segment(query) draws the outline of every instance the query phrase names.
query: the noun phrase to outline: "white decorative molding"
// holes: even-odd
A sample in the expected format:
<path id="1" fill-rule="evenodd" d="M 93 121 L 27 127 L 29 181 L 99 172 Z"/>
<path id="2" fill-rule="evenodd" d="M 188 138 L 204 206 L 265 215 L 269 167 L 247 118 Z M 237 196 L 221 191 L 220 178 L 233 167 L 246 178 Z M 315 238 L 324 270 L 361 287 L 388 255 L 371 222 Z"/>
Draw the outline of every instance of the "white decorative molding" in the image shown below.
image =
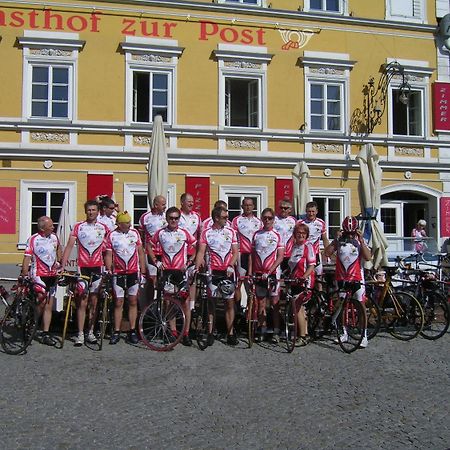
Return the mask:
<path id="1" fill-rule="evenodd" d="M 262 69 L 262 64 L 258 64 L 246 61 L 225 61 L 224 64 L 225 67 L 229 67 L 245 69 Z"/>
<path id="2" fill-rule="evenodd" d="M 151 136 L 133 136 L 133 145 L 143 146 L 145 145 L 149 145 L 151 141 Z"/>
<path id="3" fill-rule="evenodd" d="M 258 141 L 242 140 L 226 140 L 226 148 L 236 149 L 255 150 L 260 150 L 260 142 Z"/>
<path id="4" fill-rule="evenodd" d="M 73 52 L 71 51 L 63 50 L 52 48 L 44 48 L 40 49 L 36 48 L 32 48 L 31 50 L 30 48 L 30 54 L 34 56 L 38 55 L 42 56 L 59 57 L 72 57 Z"/>
<path id="5" fill-rule="evenodd" d="M 56 133 L 33 132 L 31 134 L 31 141 L 34 142 L 66 143 L 70 143 L 70 134 Z"/>
<path id="6" fill-rule="evenodd" d="M 423 148 L 411 147 L 395 147 L 395 156 L 417 157 L 424 157 L 424 150 Z"/>
<path id="7" fill-rule="evenodd" d="M 321 67 L 319 68 L 310 68 L 308 72 L 313 73 L 324 75 L 324 74 L 329 75 L 327 74 L 333 75 L 337 75 L 344 76 L 346 71 L 337 69 L 326 67 Z"/>
<path id="8" fill-rule="evenodd" d="M 313 143 L 312 146 L 312 150 L 313 152 L 326 153 L 338 153 L 342 154 L 344 150 L 344 149 L 343 145 L 337 144 L 329 144 Z"/>
<path id="9" fill-rule="evenodd" d="M 139 61 L 155 63 L 170 63 L 172 59 L 169 57 L 162 56 L 158 55 L 148 54 L 131 54 L 131 59 L 135 61 Z"/>

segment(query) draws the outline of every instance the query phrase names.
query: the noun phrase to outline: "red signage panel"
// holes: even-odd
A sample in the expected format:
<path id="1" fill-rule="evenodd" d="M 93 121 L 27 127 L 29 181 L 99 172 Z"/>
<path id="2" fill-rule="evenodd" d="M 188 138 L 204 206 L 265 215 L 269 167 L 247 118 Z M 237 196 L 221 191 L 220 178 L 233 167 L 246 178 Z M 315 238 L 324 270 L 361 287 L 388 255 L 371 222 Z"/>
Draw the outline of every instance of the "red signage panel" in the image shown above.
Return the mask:
<path id="1" fill-rule="evenodd" d="M 288 179 L 276 178 L 275 181 L 275 208 L 276 208 L 280 200 L 284 200 L 287 199 L 292 202 L 293 198 L 293 183 L 292 179 Z"/>
<path id="2" fill-rule="evenodd" d="M 16 230 L 16 188 L 12 187 L 0 187 L 0 234 L 15 234 Z"/>
<path id="3" fill-rule="evenodd" d="M 194 210 L 199 213 L 202 219 L 203 220 L 210 216 L 210 177 L 198 177 L 186 176 L 185 183 L 185 192 L 191 194 L 194 199 Z"/>
<path id="4" fill-rule="evenodd" d="M 442 197 L 440 200 L 440 226 L 441 230 L 440 231 L 441 237 L 450 237 L 450 197 Z"/>
<path id="5" fill-rule="evenodd" d="M 433 108 L 434 130 L 437 131 L 450 131 L 450 83 L 439 82 L 435 82 L 433 86 Z"/>
<path id="6" fill-rule="evenodd" d="M 96 196 L 101 195 L 106 195 L 109 197 L 111 197 L 113 193 L 113 174 L 87 174 L 87 200 L 93 200 Z"/>

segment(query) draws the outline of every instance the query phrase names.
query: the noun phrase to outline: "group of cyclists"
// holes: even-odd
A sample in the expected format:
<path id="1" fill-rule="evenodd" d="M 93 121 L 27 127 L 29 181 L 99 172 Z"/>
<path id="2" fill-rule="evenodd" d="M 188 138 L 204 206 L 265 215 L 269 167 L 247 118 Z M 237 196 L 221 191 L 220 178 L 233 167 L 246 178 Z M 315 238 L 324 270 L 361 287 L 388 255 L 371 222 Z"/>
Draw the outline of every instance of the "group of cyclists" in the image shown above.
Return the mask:
<path id="1" fill-rule="evenodd" d="M 180 196 L 180 207 L 166 208 L 166 199 L 160 195 L 154 197 L 151 209 L 140 217 L 138 230 L 133 227 L 130 214 L 126 211 L 119 212 L 115 202 L 109 197 L 88 201 L 84 204 L 86 219 L 74 225 L 66 246 L 62 249 L 50 217 L 40 217 L 37 222 L 38 231 L 28 239 L 20 274 L 33 279 L 43 319 L 41 341 L 45 345 L 55 345 L 56 341 L 49 332 L 57 280 L 67 263 L 75 243 L 77 244 L 77 260 L 80 276 L 75 293 L 77 305 L 75 346 L 96 342 L 95 325 L 98 297 L 103 272 L 112 274 L 114 303 L 113 323 L 110 344 L 116 344 L 120 341 L 124 301 L 128 300 L 128 317 L 130 326 L 127 341 L 135 345 L 139 340 L 136 324 L 138 316 L 140 287 L 144 287 L 145 297 L 153 299 L 158 276 L 176 283 L 185 283 L 186 294 L 182 304 L 187 324 L 189 324 L 196 294 L 196 287 L 192 280 L 197 271 L 207 272 L 208 296 L 211 301 L 223 300 L 225 304 L 226 343 L 233 346 L 239 343 L 234 329 L 235 312 L 240 307 L 242 283 L 249 294 L 252 287 L 258 306 L 258 341 L 268 336 L 274 345 L 280 341 L 280 281 L 283 276 L 297 280 L 292 289 L 313 288 L 316 277 L 323 274 L 321 241 L 325 258 L 336 254 L 335 278 L 338 284 L 354 283 L 357 299 L 362 300 L 363 260 L 370 260 L 371 254 L 358 228 L 356 217 L 346 217 L 337 236 L 330 243 L 324 221 L 318 217 L 318 204 L 309 202 L 303 215 L 299 218 L 294 216 L 291 200 L 283 199 L 277 204 L 276 211 L 268 207 L 261 212 L 260 218 L 256 216 L 254 200 L 247 196 L 241 203 L 242 213 L 229 221 L 227 203 L 220 200 L 215 203 L 210 217 L 203 221 L 194 208 L 194 197 L 186 192 Z M 297 346 L 304 346 L 309 342 L 305 310 L 300 306 L 298 313 Z M 215 340 L 213 325 L 214 321 L 211 316 L 207 345 L 213 345 Z M 271 304 L 273 332 L 268 335 L 267 308 Z M 187 325 L 181 343 L 186 346 L 192 345 Z M 361 347 L 367 347 L 367 338 L 361 341 Z"/>

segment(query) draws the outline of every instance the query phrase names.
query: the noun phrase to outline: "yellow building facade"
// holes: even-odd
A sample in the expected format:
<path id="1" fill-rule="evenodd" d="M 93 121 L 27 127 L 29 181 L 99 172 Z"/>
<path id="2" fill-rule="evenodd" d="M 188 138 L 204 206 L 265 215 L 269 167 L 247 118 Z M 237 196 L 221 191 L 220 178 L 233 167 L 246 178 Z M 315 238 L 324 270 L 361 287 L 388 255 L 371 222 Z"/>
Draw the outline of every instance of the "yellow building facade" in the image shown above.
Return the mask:
<path id="1" fill-rule="evenodd" d="M 243 196 L 256 198 L 258 212 L 292 193 L 292 172 L 297 162 L 306 161 L 310 170 L 310 195 L 316 200 L 332 234 L 346 215 L 361 212 L 358 191 L 359 167 L 355 158 L 364 146 L 371 143 L 379 155 L 383 171 L 381 219 L 394 251 L 405 251 L 403 241 L 419 218 L 427 219 L 429 234 L 438 240 L 449 237 L 447 199 L 450 195 L 450 153 L 446 130 L 435 127 L 436 101 L 435 82 L 449 82 L 449 56 L 437 32 L 439 19 L 448 13 L 448 2 L 421 0 L 363 2 L 358 0 L 110 1 L 59 1 L 32 2 L 0 1 L 0 94 L 0 199 L 3 223 L 0 227 L 0 264 L 19 263 L 26 239 L 35 229 L 37 217 L 46 214 L 58 222 L 64 204 L 71 222 L 84 218 L 83 204 L 92 194 L 113 194 L 116 201 L 131 213 L 135 224 L 147 207 L 147 172 L 153 117 L 158 114 L 163 116 L 169 163 L 168 205 L 179 205 L 179 195 L 189 190 L 196 198 L 196 206 L 205 216 L 217 198 L 229 202 L 230 215 L 238 214 Z M 408 97 L 407 105 L 399 100 L 403 93 Z"/>

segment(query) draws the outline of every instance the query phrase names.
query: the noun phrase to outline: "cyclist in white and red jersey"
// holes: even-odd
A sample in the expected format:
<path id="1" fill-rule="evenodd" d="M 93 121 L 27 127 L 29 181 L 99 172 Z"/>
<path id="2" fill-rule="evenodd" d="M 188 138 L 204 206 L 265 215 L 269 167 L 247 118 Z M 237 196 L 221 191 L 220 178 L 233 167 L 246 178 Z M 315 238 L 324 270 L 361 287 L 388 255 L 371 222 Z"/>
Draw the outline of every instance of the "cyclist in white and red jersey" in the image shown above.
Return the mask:
<path id="1" fill-rule="evenodd" d="M 150 248 L 150 258 L 152 262 L 162 270 L 162 275 L 165 280 L 169 280 L 173 284 L 180 284 L 184 279 L 186 283 L 183 287 L 187 293 L 188 289 L 186 275 L 186 269 L 189 249 L 194 247 L 196 240 L 189 231 L 180 227 L 179 223 L 181 212 L 177 207 L 170 207 L 166 213 L 166 219 L 168 224 L 165 228 L 158 230 L 151 240 L 155 247 L 158 246 L 162 249 L 162 256 L 161 261 L 158 261 Z M 188 297 L 186 297 L 182 303 L 185 314 L 187 324 L 190 324 L 191 318 L 191 311 Z M 191 346 L 192 342 L 189 336 L 189 326 L 188 326 L 183 337 L 182 344 L 186 346 Z"/>
<path id="2" fill-rule="evenodd" d="M 296 344 L 298 346 L 305 346 L 308 342 L 307 318 L 305 308 L 303 303 L 310 297 L 310 291 L 305 291 L 305 287 L 310 288 L 314 287 L 314 270 L 316 261 L 316 257 L 312 245 L 308 240 L 309 234 L 309 229 L 307 225 L 302 223 L 297 223 L 293 230 L 294 242 L 290 257 L 288 261 L 288 266 L 290 274 L 288 277 L 299 281 L 291 283 L 291 295 L 299 295 L 296 299 L 298 311 L 297 317 L 298 319 L 298 338 Z"/>
<path id="3" fill-rule="evenodd" d="M 300 223 L 305 223 L 309 229 L 309 240 L 313 246 L 314 251 L 316 255 L 316 266 L 315 271 L 318 276 L 323 275 L 323 269 L 320 248 L 320 240 L 322 240 L 324 249 L 329 245 L 329 241 L 327 235 L 325 222 L 321 219 L 317 217 L 318 211 L 318 204 L 314 201 L 306 203 L 306 218 L 300 219 Z"/>
<path id="4" fill-rule="evenodd" d="M 288 200 L 284 199 L 279 201 L 277 211 L 277 215 L 275 216 L 273 228 L 280 234 L 285 250 L 283 262 L 281 264 L 281 269 L 283 273 L 288 267 L 288 261 L 291 254 L 292 247 L 294 238 L 293 237 L 293 231 L 297 221 L 291 214 L 292 212 L 292 203 Z"/>
<path id="5" fill-rule="evenodd" d="M 136 330 L 136 324 L 138 312 L 138 294 L 141 277 L 144 277 L 146 273 L 146 263 L 141 238 L 138 231 L 131 227 L 131 218 L 127 211 L 118 214 L 116 220 L 117 226 L 115 230 L 109 233 L 106 239 L 106 247 L 105 262 L 106 270 L 114 274 L 113 281 L 113 287 L 115 295 L 114 318 L 114 331 L 111 336 L 109 343 L 113 345 L 120 341 L 120 327 L 122 320 L 124 299 L 126 293 L 129 305 L 128 316 L 130 325 L 130 329 L 128 333 L 128 341 L 133 344 L 137 344 L 139 339 Z"/>
<path id="6" fill-rule="evenodd" d="M 84 205 L 86 216 L 86 220 L 75 224 L 74 228 L 71 233 L 61 261 L 63 270 L 75 243 L 77 241 L 78 255 L 77 260 L 81 275 L 87 276 L 91 278 L 90 287 L 86 286 L 83 281 L 78 283 L 76 299 L 78 304 L 77 311 L 77 316 L 78 334 L 75 340 L 75 346 L 82 346 L 85 340 L 84 333 L 84 329 L 86 314 L 86 310 L 89 302 L 88 334 L 86 338 L 89 343 L 96 343 L 97 339 L 94 333 L 95 315 L 98 293 L 100 286 L 103 263 L 103 253 L 105 249 L 105 237 L 109 230 L 107 226 L 97 220 L 99 213 L 99 206 L 97 202 L 93 200 L 89 200 Z"/>
<path id="7" fill-rule="evenodd" d="M 212 226 L 214 222 L 212 217 L 208 217 L 203 221 L 202 226 L 202 230 L 204 230 Z M 228 211 L 228 206 L 226 202 L 222 200 L 217 200 L 214 204 L 214 208 L 218 207 L 222 207 L 225 211 Z M 227 218 L 226 225 L 226 226 L 231 227 L 231 223 Z"/>
<path id="8" fill-rule="evenodd" d="M 259 339 L 263 337 L 267 330 L 266 319 L 266 300 L 270 300 L 273 306 L 273 320 L 274 328 L 272 338 L 273 343 L 279 343 L 280 322 L 279 303 L 280 276 L 281 272 L 280 265 L 284 257 L 284 247 L 280 235 L 273 228 L 275 214 L 272 208 L 265 208 L 262 212 L 261 217 L 263 224 L 263 228 L 255 233 L 252 242 L 252 251 L 249 262 L 249 274 L 263 279 L 256 284 L 256 298 L 258 302 L 258 312 L 260 331 Z"/>
<path id="9" fill-rule="evenodd" d="M 235 267 L 238 255 L 238 246 L 236 232 L 231 228 L 226 225 L 228 214 L 224 207 L 218 206 L 213 209 L 211 216 L 213 220 L 213 226 L 202 231 L 196 257 L 195 265 L 197 270 L 206 266 L 211 275 L 208 284 L 209 294 L 211 301 L 214 301 L 214 297 L 220 296 L 225 300 L 226 306 L 225 317 L 227 329 L 227 343 L 230 345 L 236 345 L 238 341 L 233 331 L 233 326 L 235 313 L 234 308 L 234 290 L 230 286 L 234 287 Z M 214 341 L 213 330 L 213 326 L 214 318 L 213 314 L 209 314 L 209 332 L 207 340 L 208 345 L 213 345 Z"/>
<path id="10" fill-rule="evenodd" d="M 355 217 L 349 216 L 344 219 L 342 226 L 342 230 L 339 234 L 324 251 L 325 256 L 329 257 L 336 253 L 336 265 L 335 278 L 339 288 L 344 289 L 347 283 L 351 283 L 354 295 L 359 301 L 363 301 L 364 297 L 363 274 L 363 260 L 368 262 L 371 258 L 371 252 L 365 242 L 361 232 L 358 228 L 358 222 Z M 361 347 L 367 347 L 368 342 L 366 333 L 361 343 Z M 346 296 L 343 292 L 340 296 Z"/>
<path id="11" fill-rule="evenodd" d="M 235 217 L 232 221 L 232 228 L 236 231 L 239 247 L 238 270 L 240 276 L 245 276 L 248 272 L 248 264 L 249 258 L 252 248 L 252 242 L 255 232 L 262 228 L 262 221 L 254 215 L 253 211 L 255 207 L 253 199 L 249 197 L 245 197 L 242 201 L 241 207 L 243 211 L 241 215 Z M 241 283 L 239 280 L 235 293 L 235 301 L 238 306 L 240 305 L 241 297 Z M 244 283 L 248 295 L 249 291 L 249 287 L 248 282 Z"/>
<path id="12" fill-rule="evenodd" d="M 106 225 L 109 231 L 115 230 L 116 226 L 116 215 L 114 214 L 115 210 L 115 202 L 111 198 L 107 197 L 102 197 L 100 205 L 100 214 L 97 219 L 97 221 Z"/>
<path id="13" fill-rule="evenodd" d="M 61 260 L 61 248 L 59 240 L 54 232 L 54 227 L 52 219 L 46 216 L 41 216 L 37 221 L 38 232 L 34 234 L 28 239 L 22 264 L 21 276 L 29 276 L 35 284 L 34 287 L 37 295 L 38 307 L 43 319 L 42 322 L 43 331 L 41 339 L 42 343 L 53 347 L 56 343 L 49 333 L 49 328 L 51 323 L 53 302 L 56 289 L 57 272 L 60 267 L 59 261 Z"/>

